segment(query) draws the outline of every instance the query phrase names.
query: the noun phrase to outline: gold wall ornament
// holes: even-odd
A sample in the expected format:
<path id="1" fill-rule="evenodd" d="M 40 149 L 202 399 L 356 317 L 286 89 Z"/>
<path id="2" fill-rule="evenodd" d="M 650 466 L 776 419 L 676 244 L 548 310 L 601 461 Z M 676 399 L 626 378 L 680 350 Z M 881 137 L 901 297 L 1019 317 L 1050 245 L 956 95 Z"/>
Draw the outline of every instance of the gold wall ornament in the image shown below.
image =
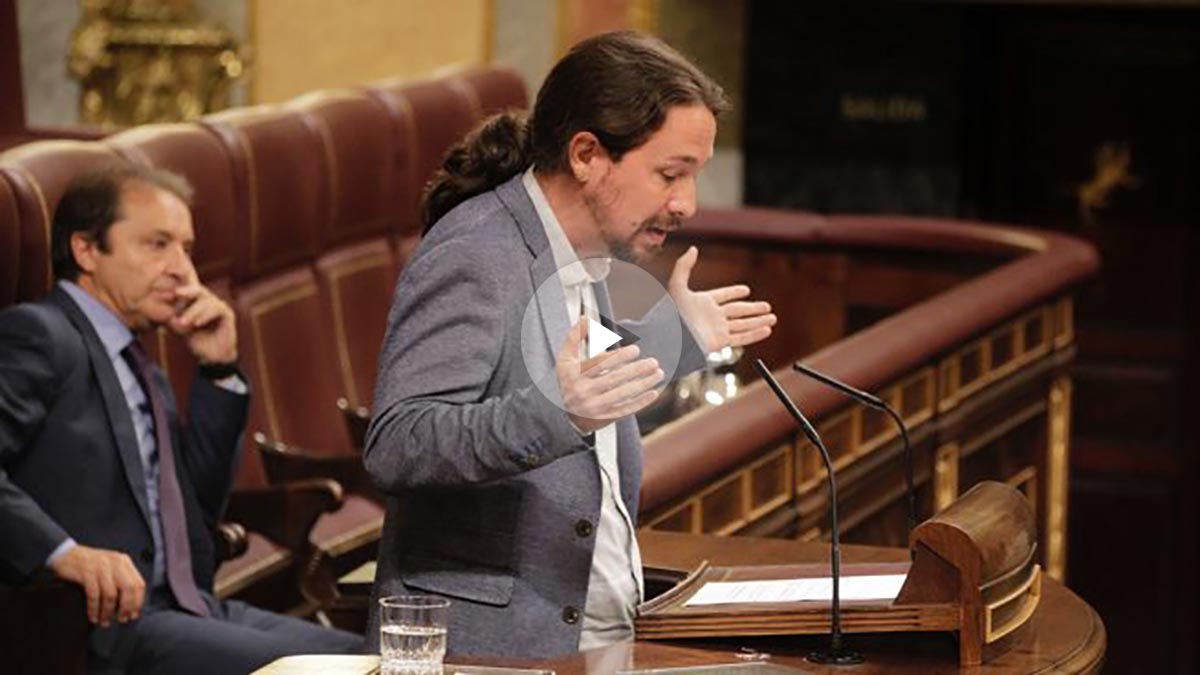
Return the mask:
<path id="1" fill-rule="evenodd" d="M 1073 189 L 1077 200 L 1080 218 L 1084 225 L 1091 227 L 1095 224 L 1096 214 L 1108 206 L 1111 195 L 1118 188 L 1137 188 L 1140 184 L 1140 180 L 1129 172 L 1133 157 L 1128 143 L 1105 142 L 1094 151 L 1093 158 L 1094 172 L 1092 178 Z"/>
<path id="2" fill-rule="evenodd" d="M 83 16 L 72 37 L 68 59 L 68 72 L 81 82 L 80 117 L 82 123 L 110 128 L 152 123 L 190 120 L 229 106 L 229 86 L 244 74 L 246 58 L 232 34 L 222 27 L 199 19 L 190 0 L 82 0 Z"/>

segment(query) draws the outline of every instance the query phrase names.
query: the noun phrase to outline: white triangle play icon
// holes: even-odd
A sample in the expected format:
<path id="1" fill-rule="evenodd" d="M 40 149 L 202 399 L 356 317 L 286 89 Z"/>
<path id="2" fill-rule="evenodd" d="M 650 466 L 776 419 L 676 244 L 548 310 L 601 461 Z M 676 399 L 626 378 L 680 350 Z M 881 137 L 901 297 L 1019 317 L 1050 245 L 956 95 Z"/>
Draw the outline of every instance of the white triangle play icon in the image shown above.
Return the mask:
<path id="1" fill-rule="evenodd" d="M 588 318 L 588 335 L 587 339 L 588 349 L 588 358 L 592 358 L 606 351 L 608 348 L 622 340 L 620 335 L 604 326 L 598 321 Z"/>

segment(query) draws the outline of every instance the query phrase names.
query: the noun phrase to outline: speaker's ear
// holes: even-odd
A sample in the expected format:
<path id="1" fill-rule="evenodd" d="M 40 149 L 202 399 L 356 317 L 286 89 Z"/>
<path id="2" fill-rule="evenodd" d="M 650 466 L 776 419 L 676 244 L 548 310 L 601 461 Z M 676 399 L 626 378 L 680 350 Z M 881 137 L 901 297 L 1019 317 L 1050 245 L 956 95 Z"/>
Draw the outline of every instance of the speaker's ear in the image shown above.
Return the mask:
<path id="1" fill-rule="evenodd" d="M 573 136 L 568 145 L 568 162 L 572 173 L 577 181 L 585 184 L 599 173 L 597 161 L 607 161 L 609 157 L 607 151 L 594 134 L 588 131 L 580 131 Z"/>

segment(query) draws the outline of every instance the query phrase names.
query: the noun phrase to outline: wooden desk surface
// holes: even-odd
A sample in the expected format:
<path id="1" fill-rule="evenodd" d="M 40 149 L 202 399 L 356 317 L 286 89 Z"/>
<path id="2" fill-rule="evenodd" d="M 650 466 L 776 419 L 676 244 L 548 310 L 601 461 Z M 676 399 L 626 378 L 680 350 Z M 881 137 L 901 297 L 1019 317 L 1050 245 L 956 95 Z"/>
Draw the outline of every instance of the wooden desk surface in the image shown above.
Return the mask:
<path id="1" fill-rule="evenodd" d="M 958 668 L 957 645 L 952 634 L 847 634 L 845 643 L 863 653 L 867 662 L 855 667 L 825 667 L 807 662 L 803 656 L 828 641 L 822 636 L 801 636 L 631 643 L 585 652 L 547 661 L 451 658 L 454 662 L 553 669 L 560 675 L 611 675 L 619 670 L 739 663 L 735 653 L 742 647 L 770 655 L 770 661 L 806 673 L 1063 673 L 1091 673 L 1100 671 L 1106 647 L 1106 632 L 1098 614 L 1074 593 L 1052 580 L 1043 577 L 1043 594 L 1037 610 L 1029 623 L 985 650 L 985 665 L 968 670 Z M 691 569 L 703 559 L 717 565 L 738 565 L 819 562 L 828 558 L 827 544 L 773 539 L 732 538 L 643 531 L 639 535 L 644 563 L 652 568 Z M 907 560 L 907 550 L 845 545 L 842 558 L 847 562 L 890 562 Z M 360 583 L 369 578 L 364 570 L 358 572 Z"/>

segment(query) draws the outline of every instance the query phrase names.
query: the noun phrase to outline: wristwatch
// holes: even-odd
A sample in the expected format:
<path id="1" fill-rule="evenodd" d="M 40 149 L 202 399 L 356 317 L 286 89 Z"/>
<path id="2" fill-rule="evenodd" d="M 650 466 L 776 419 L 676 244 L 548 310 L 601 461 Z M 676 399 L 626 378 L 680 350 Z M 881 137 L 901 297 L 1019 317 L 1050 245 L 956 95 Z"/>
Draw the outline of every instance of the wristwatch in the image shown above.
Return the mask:
<path id="1" fill-rule="evenodd" d="M 201 364 L 198 371 L 200 376 L 207 380 L 214 382 L 233 376 L 237 376 L 241 377 L 241 372 L 236 361 L 232 362 L 222 363 Z"/>

